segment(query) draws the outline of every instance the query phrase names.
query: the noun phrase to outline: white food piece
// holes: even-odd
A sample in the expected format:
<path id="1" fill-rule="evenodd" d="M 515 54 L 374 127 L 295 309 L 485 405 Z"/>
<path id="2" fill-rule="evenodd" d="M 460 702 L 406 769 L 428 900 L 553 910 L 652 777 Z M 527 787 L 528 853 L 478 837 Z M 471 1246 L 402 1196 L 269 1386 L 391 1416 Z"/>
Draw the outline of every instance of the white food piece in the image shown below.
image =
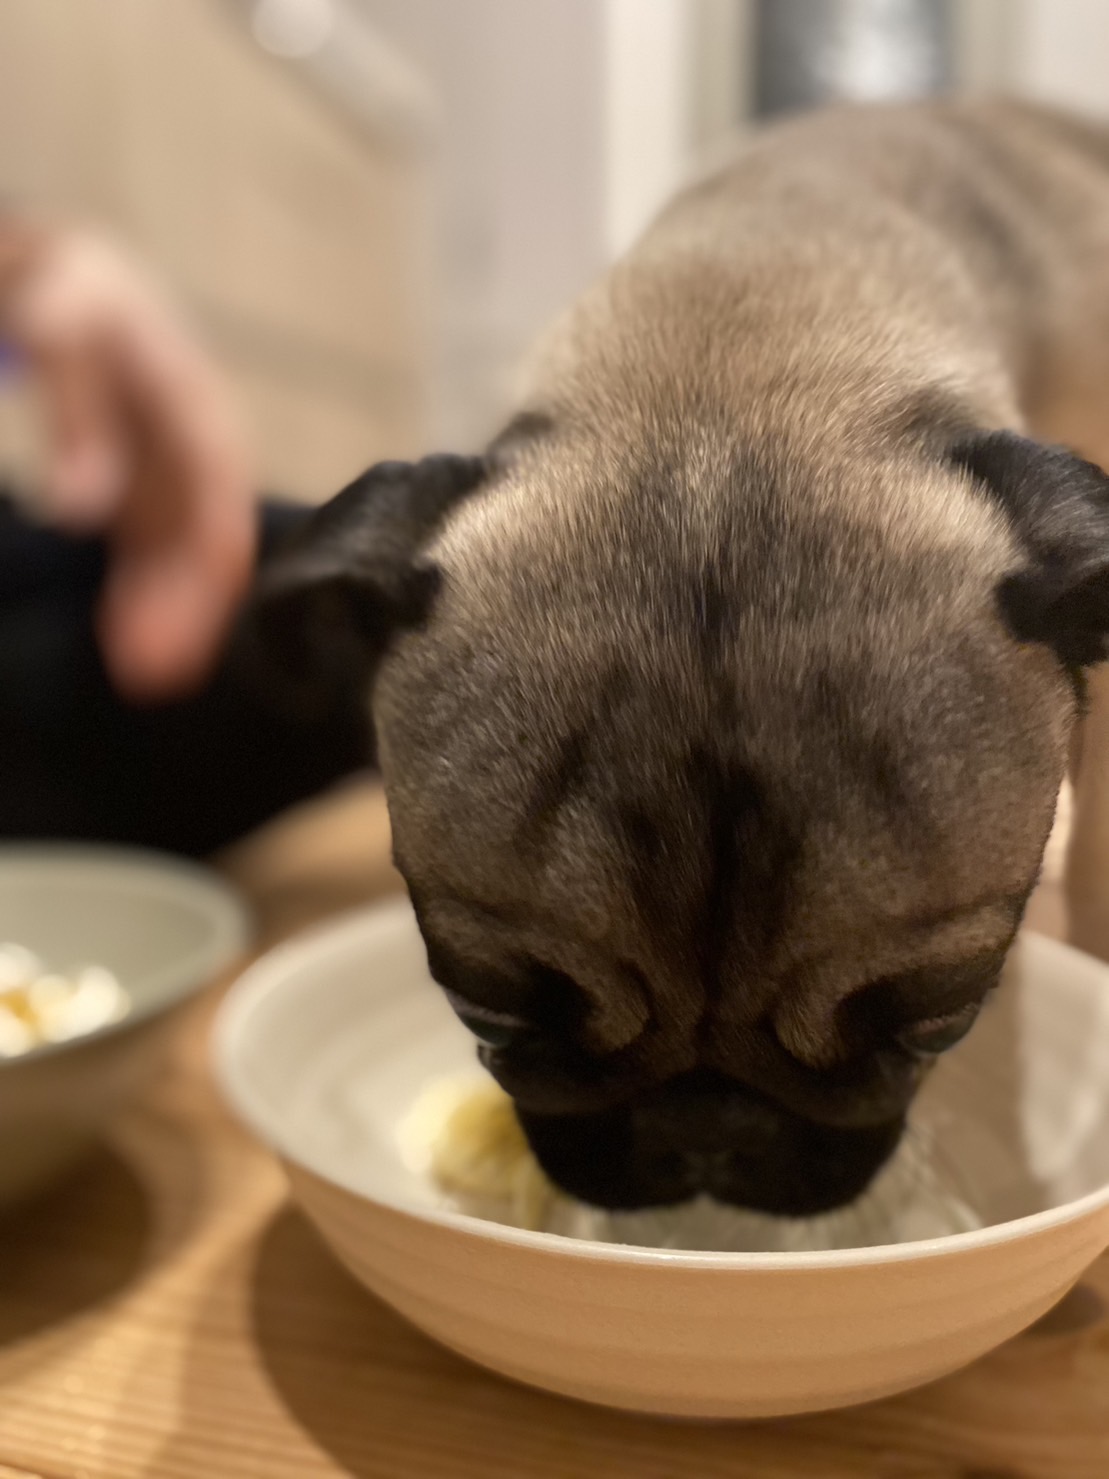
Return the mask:
<path id="1" fill-rule="evenodd" d="M 30 1025 L 20 1016 L 0 1000 L 0 1058 L 17 1056 L 27 1051 L 35 1045 L 35 1035 Z"/>
<path id="2" fill-rule="evenodd" d="M 100 966 L 84 966 L 65 973 L 48 972 L 36 955 L 16 944 L 0 944 L 0 1058 L 14 1058 L 46 1043 L 60 1043 L 86 1035 L 123 1018 L 131 1008 L 128 996 L 112 973 Z"/>
<path id="3" fill-rule="evenodd" d="M 555 1193 L 531 1153 L 515 1115 L 511 1100 L 490 1078 L 467 1077 L 437 1082 L 419 1099 L 401 1129 L 402 1147 L 410 1164 L 431 1180 L 461 1208 L 490 1219 L 533 1230 L 542 1229 Z"/>
<path id="4" fill-rule="evenodd" d="M 0 993 L 25 987 L 43 972 L 42 962 L 31 951 L 13 943 L 0 943 Z"/>

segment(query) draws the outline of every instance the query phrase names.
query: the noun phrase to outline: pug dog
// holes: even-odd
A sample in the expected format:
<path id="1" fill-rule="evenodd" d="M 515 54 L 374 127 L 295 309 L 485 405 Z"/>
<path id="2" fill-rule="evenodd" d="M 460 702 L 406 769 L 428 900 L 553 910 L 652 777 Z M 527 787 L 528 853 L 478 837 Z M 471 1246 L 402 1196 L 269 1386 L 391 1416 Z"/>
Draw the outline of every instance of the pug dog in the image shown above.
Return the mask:
<path id="1" fill-rule="evenodd" d="M 353 663 L 368 689 L 396 845 L 434 974 L 507 1092 L 541 1166 L 564 1191 L 607 1209 L 674 1204 L 697 1195 L 789 1216 L 813 1215 L 857 1198 L 900 1141 L 914 1093 L 934 1059 L 965 1035 L 995 987 L 1037 877 L 1068 762 L 1077 803 L 1067 886 L 1075 941 L 1109 959 L 1109 686 L 1109 481 L 1097 462 L 1109 463 L 1109 130 L 1017 102 L 953 101 L 808 115 L 769 129 L 723 170 L 695 181 L 542 342 L 514 417 L 483 455 L 377 465 L 323 509 L 271 577 L 264 600 L 273 640 L 303 661 Z"/>

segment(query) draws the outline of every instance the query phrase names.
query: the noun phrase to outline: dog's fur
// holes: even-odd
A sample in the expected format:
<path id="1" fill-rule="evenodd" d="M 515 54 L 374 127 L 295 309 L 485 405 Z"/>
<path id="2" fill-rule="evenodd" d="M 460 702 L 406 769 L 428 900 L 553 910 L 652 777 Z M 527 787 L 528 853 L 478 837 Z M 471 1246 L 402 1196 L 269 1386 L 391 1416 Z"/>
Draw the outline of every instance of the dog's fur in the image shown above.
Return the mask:
<path id="1" fill-rule="evenodd" d="M 698 1192 L 792 1214 L 850 1200 L 892 1150 L 928 1059 L 965 1031 L 998 975 L 1040 866 L 1068 753 L 1079 754 L 1070 900 L 1076 941 L 1109 957 L 1109 695 L 1100 662 L 1109 630 L 1109 482 L 1096 467 L 1030 436 L 1109 462 L 1109 133 L 1027 105 L 967 102 L 817 115 L 774 128 L 726 170 L 691 187 L 549 335 L 518 414 L 481 463 L 456 458 L 374 469 L 327 510 L 286 567 L 285 596 L 320 595 L 376 635 L 374 714 L 397 846 L 436 975 L 479 1036 L 545 1167 L 570 1191 L 607 1206 L 674 1201 Z"/>

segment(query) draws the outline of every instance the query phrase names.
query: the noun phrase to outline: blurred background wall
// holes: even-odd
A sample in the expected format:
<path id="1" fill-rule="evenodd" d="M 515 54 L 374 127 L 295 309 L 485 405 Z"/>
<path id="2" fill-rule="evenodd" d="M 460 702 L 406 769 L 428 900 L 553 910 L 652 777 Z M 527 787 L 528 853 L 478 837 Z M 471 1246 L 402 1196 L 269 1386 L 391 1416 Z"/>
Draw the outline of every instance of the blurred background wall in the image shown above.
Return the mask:
<path id="1" fill-rule="evenodd" d="M 791 66 L 814 95 L 877 97 L 931 90 L 945 78 L 958 88 L 1014 90 L 1109 114 L 1109 5 L 1096 0 L 816 0 L 722 0 L 0 0 L 0 194 L 105 222 L 126 236 L 175 286 L 233 376 L 255 431 L 266 485 L 295 496 L 323 498 L 373 459 L 440 446 L 473 447 L 497 425 L 520 354 L 541 324 L 631 239 L 698 156 L 790 95 L 771 79 L 767 16 L 792 14 Z M 26 419 L 17 401 L 0 424 L 0 455 L 18 467 L 28 459 Z M 941 66 L 896 51 L 916 23 L 943 37 Z"/>

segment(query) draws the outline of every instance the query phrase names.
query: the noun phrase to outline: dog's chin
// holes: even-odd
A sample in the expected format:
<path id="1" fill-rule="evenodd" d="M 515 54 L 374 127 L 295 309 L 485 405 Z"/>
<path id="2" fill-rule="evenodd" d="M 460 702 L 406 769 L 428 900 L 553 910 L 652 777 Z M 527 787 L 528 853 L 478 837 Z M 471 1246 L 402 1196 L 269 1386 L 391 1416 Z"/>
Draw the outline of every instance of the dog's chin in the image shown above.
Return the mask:
<path id="1" fill-rule="evenodd" d="M 739 1208 L 793 1218 L 811 1217 L 847 1206 L 860 1197 L 896 1149 L 905 1127 L 905 1116 L 877 1125 L 848 1129 L 820 1126 L 753 1099 L 739 1111 L 734 1097 L 715 1111 L 706 1104 L 691 1118 L 688 1106 L 676 1101 L 672 1117 L 661 1106 L 644 1116 L 637 1107 L 625 1107 L 602 1114 L 545 1116 L 518 1110 L 518 1116 L 537 1160 L 550 1180 L 569 1196 L 600 1209 L 628 1211 L 675 1205 L 702 1196 Z"/>

